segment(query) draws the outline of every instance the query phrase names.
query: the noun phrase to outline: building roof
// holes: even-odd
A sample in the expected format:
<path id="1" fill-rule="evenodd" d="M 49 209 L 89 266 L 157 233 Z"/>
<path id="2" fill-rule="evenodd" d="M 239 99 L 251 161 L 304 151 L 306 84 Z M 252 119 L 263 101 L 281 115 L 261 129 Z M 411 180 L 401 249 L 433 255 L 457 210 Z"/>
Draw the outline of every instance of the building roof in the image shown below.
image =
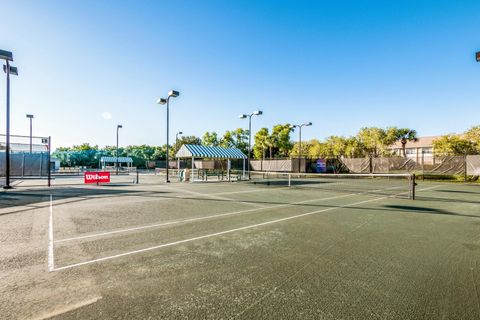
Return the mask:
<path id="1" fill-rule="evenodd" d="M 176 155 L 177 158 L 189 158 L 193 157 L 198 158 L 209 158 L 232 159 L 246 159 L 247 157 L 243 152 L 236 148 L 227 148 L 208 146 L 196 145 L 188 144 L 184 144 L 178 151 Z"/>
<path id="2" fill-rule="evenodd" d="M 406 148 L 425 148 L 432 147 L 433 145 L 433 141 L 441 137 L 442 136 L 428 136 L 424 137 L 418 137 L 417 141 L 408 141 L 406 145 Z M 401 149 L 402 147 L 401 141 L 398 141 L 389 147 L 392 149 Z"/>
<path id="3" fill-rule="evenodd" d="M 101 157 L 100 161 L 103 162 L 112 163 L 116 163 L 117 161 L 117 157 Z M 121 163 L 133 163 L 133 161 L 131 157 L 118 157 L 118 162 Z"/>

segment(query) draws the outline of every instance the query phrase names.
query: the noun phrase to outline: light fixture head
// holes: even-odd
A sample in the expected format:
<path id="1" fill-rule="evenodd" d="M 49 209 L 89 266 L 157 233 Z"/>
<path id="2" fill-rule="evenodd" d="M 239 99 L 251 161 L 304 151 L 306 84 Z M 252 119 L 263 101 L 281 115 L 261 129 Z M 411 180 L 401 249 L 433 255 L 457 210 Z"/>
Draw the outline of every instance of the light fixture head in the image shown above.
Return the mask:
<path id="1" fill-rule="evenodd" d="M 159 104 L 163 105 L 167 103 L 167 100 L 163 98 L 159 98 L 157 101 L 157 104 Z"/>
<path id="2" fill-rule="evenodd" d="M 238 116 L 240 119 L 244 119 L 248 117 L 246 116 L 248 115 L 242 114 Z"/>
<path id="3" fill-rule="evenodd" d="M 13 56 L 12 52 L 7 51 L 3 50 L 0 50 L 0 59 L 11 61 L 13 61 Z"/>
<path id="4" fill-rule="evenodd" d="M 14 75 L 18 76 L 18 68 L 13 66 L 9 66 L 9 73 L 12 75 Z M 7 66 L 5 65 L 3 65 L 3 70 L 6 74 L 7 72 Z"/>
<path id="5" fill-rule="evenodd" d="M 178 134 L 183 134 L 183 132 L 181 131 L 179 131 Z"/>
<path id="6" fill-rule="evenodd" d="M 34 115 L 30 114 L 26 114 L 26 117 L 31 119 L 34 118 Z"/>
<path id="7" fill-rule="evenodd" d="M 180 94 L 178 91 L 172 90 L 170 91 L 169 91 L 168 95 L 169 97 L 173 97 L 175 98 L 179 96 Z"/>
<path id="8" fill-rule="evenodd" d="M 258 110 L 253 113 L 255 115 L 261 115 L 264 113 L 262 111 Z"/>
<path id="9" fill-rule="evenodd" d="M 123 128 L 123 126 L 121 125 L 117 125 L 117 128 Z"/>
<path id="10" fill-rule="evenodd" d="M 311 126 L 312 124 L 312 122 L 308 122 L 303 125 L 307 126 Z"/>
<path id="11" fill-rule="evenodd" d="M 479 62 L 480 62 L 480 51 L 478 52 L 476 52 L 476 61 Z"/>

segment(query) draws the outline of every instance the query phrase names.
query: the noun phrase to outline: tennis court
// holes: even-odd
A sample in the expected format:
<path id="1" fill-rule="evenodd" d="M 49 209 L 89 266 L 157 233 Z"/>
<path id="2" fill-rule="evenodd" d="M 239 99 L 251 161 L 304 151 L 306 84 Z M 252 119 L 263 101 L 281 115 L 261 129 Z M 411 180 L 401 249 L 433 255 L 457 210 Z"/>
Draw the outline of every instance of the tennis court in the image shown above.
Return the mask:
<path id="1" fill-rule="evenodd" d="M 254 318 L 283 319 L 478 319 L 480 315 L 479 295 L 480 211 L 480 185 L 419 182 L 416 188 L 416 200 L 410 200 L 411 182 L 406 176 L 372 177 L 368 179 L 300 181 L 298 176 L 254 177 L 250 182 L 163 183 L 160 176 L 144 175 L 139 184 L 123 178 L 109 185 L 81 185 L 73 178 L 55 180 L 53 188 L 19 188 L 2 194 L 0 214 L 2 237 L 3 274 L 0 278 L 0 294 L 8 299 L 2 313 L 8 318 L 63 319 L 87 318 L 184 319 Z"/>

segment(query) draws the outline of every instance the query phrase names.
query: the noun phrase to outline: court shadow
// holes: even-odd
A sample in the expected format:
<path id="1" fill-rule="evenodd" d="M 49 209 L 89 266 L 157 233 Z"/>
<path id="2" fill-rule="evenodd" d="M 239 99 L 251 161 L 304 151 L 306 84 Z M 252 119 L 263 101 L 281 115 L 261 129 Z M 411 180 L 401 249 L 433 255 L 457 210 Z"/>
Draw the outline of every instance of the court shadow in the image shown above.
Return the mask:
<path id="1" fill-rule="evenodd" d="M 471 194 L 480 194 L 480 192 L 467 191 L 457 190 L 434 190 L 437 192 L 450 193 L 454 193 Z"/>
<path id="2" fill-rule="evenodd" d="M 133 190 L 118 189 L 110 187 L 86 188 L 81 187 L 75 188 L 64 187 L 66 188 L 45 189 L 35 190 L 11 190 L 7 192 L 0 192 L 0 209 L 5 209 L 12 208 L 12 211 L 0 213 L 0 216 L 9 214 L 18 213 L 34 209 L 48 208 L 51 194 L 53 195 L 53 200 L 68 200 L 62 202 L 62 204 L 73 203 L 84 201 L 91 199 L 98 199 L 122 196 L 137 196 L 148 197 L 159 193 L 166 194 L 171 192 L 165 191 L 155 191 Z M 22 207 L 16 210 L 15 207 Z"/>
<path id="3" fill-rule="evenodd" d="M 404 205 L 384 205 L 383 207 L 391 210 L 400 211 L 404 211 L 414 213 L 423 213 L 441 215 L 446 215 L 457 216 L 475 218 L 480 218 L 480 216 L 474 215 L 462 214 L 449 211 L 441 209 L 429 208 L 416 206 Z"/>

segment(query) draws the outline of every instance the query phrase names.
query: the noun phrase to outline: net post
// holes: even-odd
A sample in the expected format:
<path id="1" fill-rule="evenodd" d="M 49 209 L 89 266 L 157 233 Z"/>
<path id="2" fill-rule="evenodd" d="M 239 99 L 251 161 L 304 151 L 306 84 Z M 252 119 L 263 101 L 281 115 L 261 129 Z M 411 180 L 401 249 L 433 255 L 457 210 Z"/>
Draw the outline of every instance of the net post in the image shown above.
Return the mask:
<path id="1" fill-rule="evenodd" d="M 415 200 L 416 182 L 416 176 L 414 172 L 410 177 L 410 194 L 409 199 L 411 200 Z"/>

